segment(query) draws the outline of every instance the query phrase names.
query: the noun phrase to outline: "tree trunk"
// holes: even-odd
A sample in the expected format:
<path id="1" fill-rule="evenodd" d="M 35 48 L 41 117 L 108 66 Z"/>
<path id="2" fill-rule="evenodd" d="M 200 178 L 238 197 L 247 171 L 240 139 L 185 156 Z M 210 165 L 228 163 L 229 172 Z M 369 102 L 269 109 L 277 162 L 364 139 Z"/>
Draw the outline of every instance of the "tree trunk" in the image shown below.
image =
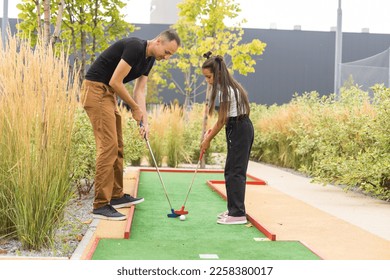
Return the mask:
<path id="1" fill-rule="evenodd" d="M 191 94 L 187 93 L 185 95 L 184 105 L 183 103 L 184 109 L 187 113 L 190 109 L 190 95 Z"/>
<path id="2" fill-rule="evenodd" d="M 56 42 L 58 41 L 60 32 L 61 30 L 62 17 L 65 4 L 64 0 L 60 0 L 60 2 L 58 5 L 58 13 L 56 21 L 56 25 L 54 30 L 53 35 L 51 38 L 51 44 L 53 49 Z"/>
<path id="3" fill-rule="evenodd" d="M 87 54 L 86 45 L 87 47 L 86 37 L 86 33 L 83 28 L 80 33 L 81 39 L 80 37 L 81 46 L 80 50 L 81 54 L 81 58 L 80 73 L 79 78 L 80 84 L 81 84 L 85 76 L 86 62 L 87 57 L 86 52 Z M 81 5 L 80 10 L 80 15 L 86 14 L 85 13 L 84 9 Z M 85 20 L 83 17 L 80 22 L 80 23 L 82 27 L 84 23 L 85 25 Z"/>
<path id="4" fill-rule="evenodd" d="M 42 37 L 42 31 L 41 20 L 41 16 L 40 1 L 38 0 L 36 0 L 35 3 L 37 11 L 37 26 L 38 38 L 41 39 Z"/>
<path id="5" fill-rule="evenodd" d="M 207 86 L 205 102 L 205 105 L 203 118 L 203 122 L 201 138 L 201 142 L 203 141 L 207 126 L 208 118 L 209 105 L 210 91 L 211 88 L 208 83 Z M 207 157 L 203 156 L 202 158 L 200 167 L 204 170 L 206 162 L 205 158 Z"/>
<path id="6" fill-rule="evenodd" d="M 44 45 L 47 46 L 49 45 L 50 39 L 50 0 L 44 0 L 44 28 L 43 37 Z"/>
<path id="7" fill-rule="evenodd" d="M 99 20 L 98 19 L 98 14 L 99 0 L 95 0 L 95 2 L 93 8 L 93 28 L 97 28 Z M 96 47 L 96 36 L 97 35 L 93 34 L 92 41 L 92 53 L 90 56 L 90 60 L 91 64 L 93 63 L 95 59 Z"/>

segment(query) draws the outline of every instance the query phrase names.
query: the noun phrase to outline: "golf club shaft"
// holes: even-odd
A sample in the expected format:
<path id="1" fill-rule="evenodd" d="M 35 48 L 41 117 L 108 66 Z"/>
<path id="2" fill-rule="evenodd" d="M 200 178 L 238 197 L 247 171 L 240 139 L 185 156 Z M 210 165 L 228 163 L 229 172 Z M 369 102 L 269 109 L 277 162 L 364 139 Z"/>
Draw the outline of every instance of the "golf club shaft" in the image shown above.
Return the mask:
<path id="1" fill-rule="evenodd" d="M 196 175 L 199 167 L 200 167 L 201 162 L 203 155 L 205 151 L 206 150 L 201 150 L 200 155 L 195 171 L 190 185 L 184 202 L 183 205 L 183 209 L 188 199 L 190 191 L 191 191 L 194 181 Z M 206 132 L 205 136 L 209 134 L 211 131 L 211 129 L 210 129 Z"/>
<path id="2" fill-rule="evenodd" d="M 158 166 L 153 153 L 149 142 L 145 135 L 144 139 L 145 138 L 147 145 L 153 160 L 157 173 L 164 190 L 165 195 L 169 204 L 170 208 L 173 209 L 173 208 L 170 201 L 169 196 L 168 196 L 166 188 L 161 176 Z"/>
<path id="3" fill-rule="evenodd" d="M 192 188 L 194 181 L 196 175 L 202 159 L 204 151 L 201 151 L 201 153 L 195 170 L 194 174 L 192 178 L 192 180 L 187 193 L 185 200 L 183 204 L 183 208 L 184 207 L 186 203 L 189 196 L 189 194 Z"/>

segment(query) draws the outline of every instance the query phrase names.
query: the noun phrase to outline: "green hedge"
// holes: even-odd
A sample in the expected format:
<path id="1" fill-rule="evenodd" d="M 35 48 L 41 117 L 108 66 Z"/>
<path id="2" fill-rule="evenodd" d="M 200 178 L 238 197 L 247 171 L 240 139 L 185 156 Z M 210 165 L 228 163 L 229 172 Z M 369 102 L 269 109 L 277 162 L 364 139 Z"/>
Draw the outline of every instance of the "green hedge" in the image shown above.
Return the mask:
<path id="1" fill-rule="evenodd" d="M 333 95 L 320 97 L 317 91 L 294 96 L 293 100 L 288 104 L 280 106 L 261 107 L 255 121 L 256 137 L 252 154 L 253 159 L 301 171 L 312 177 L 317 182 L 343 185 L 346 190 L 357 188 L 366 193 L 385 200 L 390 199 L 390 101 L 390 90 L 381 86 L 374 86 L 372 96 L 356 87 L 342 89 L 339 99 Z"/>

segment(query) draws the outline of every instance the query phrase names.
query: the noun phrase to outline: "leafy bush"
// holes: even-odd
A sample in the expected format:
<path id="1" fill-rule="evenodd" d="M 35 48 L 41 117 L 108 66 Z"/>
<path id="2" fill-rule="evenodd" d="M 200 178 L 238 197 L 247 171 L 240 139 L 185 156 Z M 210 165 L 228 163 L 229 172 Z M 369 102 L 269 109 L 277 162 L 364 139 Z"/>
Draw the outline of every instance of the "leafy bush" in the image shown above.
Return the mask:
<path id="1" fill-rule="evenodd" d="M 82 188 L 87 187 L 84 191 L 88 192 L 92 188 L 92 184 L 95 172 L 95 166 L 96 148 L 92 126 L 91 125 L 88 116 L 83 108 L 80 106 L 77 111 L 75 119 L 75 125 L 72 137 L 72 175 L 73 183 L 78 187 L 79 195 L 81 195 L 83 191 Z M 81 184 L 82 179 L 86 181 L 85 185 Z"/>
<path id="2" fill-rule="evenodd" d="M 252 153 L 254 159 L 301 171 L 313 177 L 314 180 L 325 184 L 330 183 L 344 185 L 345 189 L 358 188 L 367 193 L 386 200 L 390 199 L 390 144 L 388 135 L 390 135 L 390 124 L 389 111 L 390 105 L 389 90 L 380 85 L 373 88 L 374 96 L 371 100 L 368 93 L 361 90 L 357 87 L 344 88 L 338 99 L 333 95 L 320 97 L 318 93 L 314 92 L 295 95 L 292 101 L 288 104 L 280 106 L 271 106 L 266 110 L 262 107 L 256 111 L 255 116 L 256 137 Z"/>
<path id="3" fill-rule="evenodd" d="M 186 118 L 186 122 L 184 132 L 184 138 L 185 148 L 189 157 L 189 161 L 193 163 L 197 163 L 200 155 L 200 144 L 203 137 L 202 133 L 203 127 L 203 118 L 204 114 L 205 106 L 204 104 L 193 104 L 192 109 L 187 113 Z M 207 164 L 213 164 L 211 154 L 215 152 L 218 153 L 226 153 L 226 146 L 225 133 L 223 129 L 213 140 L 210 147 L 206 152 L 204 157 Z M 218 116 L 215 115 L 207 118 L 208 128 L 213 126 Z"/>
<path id="4" fill-rule="evenodd" d="M 122 118 L 123 141 L 124 143 L 124 165 L 132 165 L 139 166 L 142 158 L 146 155 L 147 151 L 146 145 L 144 140 L 139 133 L 139 127 L 136 122 L 132 117 L 130 112 L 122 108 L 121 112 Z"/>

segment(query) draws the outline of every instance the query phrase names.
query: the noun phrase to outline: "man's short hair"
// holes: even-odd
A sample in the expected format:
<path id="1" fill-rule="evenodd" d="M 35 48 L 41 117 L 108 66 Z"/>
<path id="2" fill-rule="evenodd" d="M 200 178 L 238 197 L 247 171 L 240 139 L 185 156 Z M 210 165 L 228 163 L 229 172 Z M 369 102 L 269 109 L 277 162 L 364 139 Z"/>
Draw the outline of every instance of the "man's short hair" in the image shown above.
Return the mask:
<path id="1" fill-rule="evenodd" d="M 174 40 L 175 40 L 178 46 L 180 46 L 181 42 L 181 41 L 177 33 L 174 29 L 167 29 L 159 34 L 159 36 L 164 38 L 168 40 L 170 42 Z"/>

